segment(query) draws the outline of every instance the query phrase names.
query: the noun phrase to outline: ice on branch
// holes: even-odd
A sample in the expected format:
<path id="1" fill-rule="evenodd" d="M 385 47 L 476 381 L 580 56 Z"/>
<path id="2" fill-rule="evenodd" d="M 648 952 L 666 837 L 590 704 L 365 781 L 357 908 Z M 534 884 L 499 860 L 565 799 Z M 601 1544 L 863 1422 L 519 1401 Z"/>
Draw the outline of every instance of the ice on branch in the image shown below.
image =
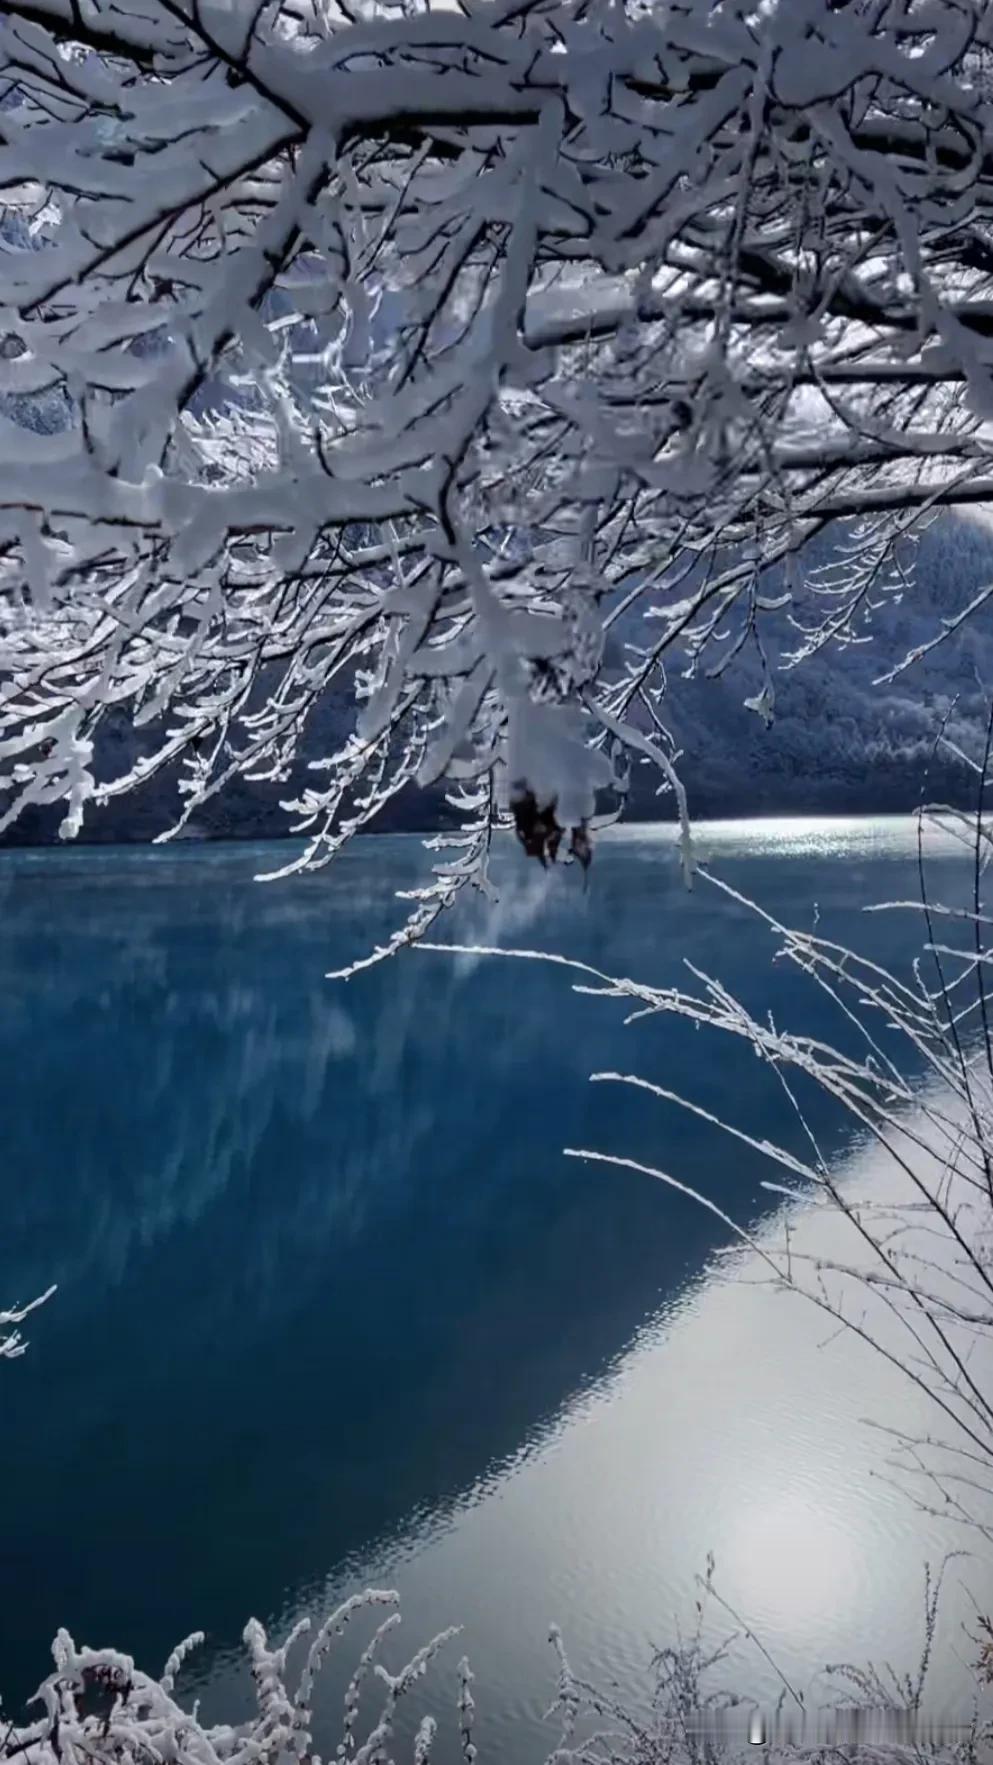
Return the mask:
<path id="1" fill-rule="evenodd" d="M 0 24 L 0 825 L 57 804 L 69 838 L 108 800 L 160 778 L 172 781 L 178 832 L 237 777 L 278 783 L 310 866 L 324 863 L 399 794 L 440 785 L 462 819 L 461 843 L 401 938 L 467 882 L 483 886 L 492 829 L 514 822 L 527 850 L 545 861 L 565 846 L 585 863 L 598 817 L 619 811 L 629 762 L 649 760 L 686 821 L 669 711 L 684 671 L 724 673 L 745 648 L 769 671 L 763 635 L 773 610 L 797 623 L 796 662 L 827 644 L 855 643 L 897 543 L 935 510 L 993 499 L 993 264 L 985 220 L 993 195 L 993 34 L 986 0 L 791 0 L 791 4 L 467 0 L 463 7 L 283 0 L 256 11 L 150 0 L 10 0 Z M 829 582 L 803 565 L 811 539 L 836 536 L 841 566 Z M 768 678 L 747 700 L 767 720 L 776 704 Z"/>

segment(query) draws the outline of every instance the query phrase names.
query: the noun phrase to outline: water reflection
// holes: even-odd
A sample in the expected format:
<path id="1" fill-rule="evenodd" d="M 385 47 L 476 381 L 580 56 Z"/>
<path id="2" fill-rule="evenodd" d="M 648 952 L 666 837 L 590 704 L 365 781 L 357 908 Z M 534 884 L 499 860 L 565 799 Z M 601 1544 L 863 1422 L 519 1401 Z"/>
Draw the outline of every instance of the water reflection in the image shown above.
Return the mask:
<path id="1" fill-rule="evenodd" d="M 541 1720 L 552 1693 L 554 1662 L 546 1640 L 549 1619 L 562 1621 L 575 1669 L 619 1693 L 630 1709 L 645 1709 L 652 1647 L 690 1628 L 706 1551 L 716 1556 L 716 1585 L 732 1611 L 746 1617 L 769 1654 L 760 1651 L 726 1609 L 712 1609 L 704 1635 L 713 1646 L 738 1631 L 719 1679 L 773 1709 L 788 1678 L 813 1713 L 845 1695 L 824 1671 L 828 1662 L 885 1663 L 914 1674 L 924 1642 L 924 1563 L 938 1567 L 948 1552 L 967 1550 L 947 1575 L 933 1647 L 927 1710 L 932 1720 L 968 1719 L 975 1690 L 971 1651 L 960 1627 L 989 1596 L 990 1549 L 950 1519 L 921 1514 L 888 1482 L 883 1427 L 926 1431 L 936 1418 L 895 1368 L 853 1337 L 832 1332 L 811 1305 L 769 1287 L 757 1258 L 748 1252 L 730 1262 L 722 1257 L 642 1331 L 635 1346 L 498 1475 L 478 1482 L 445 1529 L 410 1527 L 403 1540 L 367 1554 L 287 1603 L 280 1626 L 374 1579 L 401 1589 L 408 1639 L 458 1618 L 477 1669 L 487 1739 L 494 1757 L 528 1765 L 544 1760 L 555 1733 Z M 807 1206 L 790 1210 L 796 1255 L 833 1258 L 851 1234 L 832 1212 Z M 874 1148 L 853 1152 L 842 1180 L 865 1200 L 892 1200 L 894 1165 Z M 217 1666 L 206 1686 L 208 1709 L 229 1710 L 240 1689 L 231 1671 Z M 320 1704 L 330 1737 L 344 1673 L 332 1671 Z M 442 1708 L 455 1692 L 451 1671 L 439 1675 Z M 883 1302 L 869 1320 L 887 1341 Z M 452 1735 L 443 1760 L 459 1756 Z M 771 1222 L 759 1237 L 776 1241 Z"/>
<path id="2" fill-rule="evenodd" d="M 713 1248 L 712 1221 L 651 1183 L 564 1162 L 563 1141 L 616 1146 L 667 1165 L 745 1214 L 760 1207 L 758 1160 L 717 1144 L 695 1121 L 584 1083 L 622 1048 L 703 1103 L 790 1142 L 780 1093 L 746 1050 L 722 1049 L 718 1067 L 686 1027 L 663 1022 L 620 1033 L 618 1010 L 577 1002 L 560 973 L 413 955 L 335 987 L 321 979 L 394 924 L 394 890 L 415 880 L 424 857 L 413 840 L 363 842 L 331 874 L 260 888 L 250 882 L 260 854 L 238 849 L 149 853 L 9 854 L 0 857 L 0 1043 L 5 1175 L 0 1210 L 4 1296 L 29 1293 L 57 1278 L 61 1291 L 33 1326 L 31 1355 L 2 1384 L 8 1432 L 2 1560 L 8 1596 L 0 1626 L 8 1698 L 34 1686 L 57 1623 L 92 1641 L 118 1640 L 152 1665 L 193 1625 L 207 1627 L 215 1659 L 231 1647 L 249 1610 L 268 1616 L 418 1551 L 413 1617 L 471 1617 L 501 1689 L 498 1725 L 548 1691 L 518 1658 L 551 1613 L 598 1625 L 604 1662 L 632 1661 L 632 1632 L 686 1590 L 673 1570 L 672 1539 L 683 1530 L 697 1567 L 712 1538 L 679 1512 L 686 1484 L 665 1482 L 669 1532 L 646 1512 L 634 1562 L 637 1463 L 721 1477 L 720 1446 L 692 1418 L 743 1385 L 738 1313 L 695 1375 L 652 1388 L 653 1434 L 624 1446 L 639 1409 L 609 1372 L 650 1316 L 682 1294 Z M 536 876 L 508 848 L 500 907 L 470 906 L 451 935 L 547 943 L 619 972 L 674 979 L 685 954 L 811 1032 L 817 1007 L 733 903 L 683 892 L 671 843 L 605 843 L 588 893 L 575 875 Z M 833 866 L 808 838 L 723 842 L 722 871 L 777 912 L 802 916 L 816 897 L 825 927 L 853 936 L 864 900 L 914 888 L 910 831 L 881 843 L 866 823 Z M 521 1498 L 523 1463 L 567 1465 L 592 1509 L 540 1480 Z M 873 921 L 878 959 L 907 959 L 916 928 Z M 845 1126 L 813 1097 L 811 1121 L 828 1146 L 840 1147 Z M 762 1552 L 761 1502 L 744 1556 Z M 532 1618 L 516 1623 L 526 1568 Z M 611 1428 L 594 1423 L 606 1378 Z M 791 1423 L 798 1456 L 814 1450 Z"/>

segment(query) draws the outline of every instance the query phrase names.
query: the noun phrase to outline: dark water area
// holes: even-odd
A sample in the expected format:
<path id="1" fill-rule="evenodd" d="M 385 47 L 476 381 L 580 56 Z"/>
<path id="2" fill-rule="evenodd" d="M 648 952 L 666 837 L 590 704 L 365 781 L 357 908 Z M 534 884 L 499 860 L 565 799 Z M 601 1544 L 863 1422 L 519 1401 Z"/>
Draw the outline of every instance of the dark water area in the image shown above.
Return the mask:
<path id="1" fill-rule="evenodd" d="M 488 1699 L 507 1760 L 536 1758 L 539 1694 L 498 1640 L 517 1629 L 524 1584 L 504 1550 L 486 1591 L 476 1566 L 431 1551 L 553 1439 L 586 1394 L 603 1394 L 644 1331 L 698 1281 L 723 1232 L 710 1215 L 652 1179 L 563 1157 L 564 1145 L 624 1152 L 701 1189 L 743 1221 L 769 1209 L 760 1157 L 658 1100 L 586 1081 L 597 1068 L 641 1071 L 746 1129 L 798 1145 L 800 1132 L 780 1089 L 749 1048 L 666 1017 L 623 1028 L 623 1005 L 576 996 L 567 973 L 551 966 L 414 952 L 337 983 L 324 977 L 386 936 L 403 908 L 394 899 L 426 866 L 418 840 L 395 836 L 356 844 L 328 873 L 258 885 L 266 848 L 242 846 L 0 853 L 1 1299 L 22 1300 L 55 1281 L 59 1292 L 29 1321 L 30 1351 L 0 1375 L 5 1440 L 0 1647 L 8 1709 L 39 1683 L 59 1624 L 83 1641 L 125 1648 L 152 1670 L 191 1628 L 208 1632 L 197 1679 L 209 1710 L 249 1614 L 278 1623 L 385 1570 L 433 1627 L 487 1612 Z M 586 890 L 576 871 L 539 875 L 509 845 L 499 858 L 500 904 L 469 903 L 441 925 L 444 938 L 560 950 L 611 973 L 675 984 L 687 959 L 785 1026 L 843 1035 L 842 1019 L 791 966 L 770 961 L 777 943 L 744 907 L 702 884 L 686 894 L 669 832 L 656 828 L 602 843 Z M 918 884 L 911 823 L 879 821 L 704 828 L 699 843 L 720 876 L 789 922 L 819 929 L 905 968 L 921 939 L 913 914 L 864 915 L 869 900 L 913 897 Z M 543 1574 L 595 1657 L 598 1602 L 521 1538 L 539 1632 L 546 1621 Z M 609 1646 L 631 1661 L 678 1593 L 659 1560 L 650 1616 L 631 1599 L 628 1634 Z M 832 1156 L 852 1152 L 852 1126 L 812 1093 L 808 1119 Z M 969 887 L 968 865 L 948 854 L 934 860 L 946 900 Z M 583 1551 L 609 1566 L 613 1538 L 583 1520 Z M 533 1521 L 545 1544 L 562 1524 L 562 1496 Z M 688 1513 L 682 1526 L 706 1554 L 705 1515 Z"/>

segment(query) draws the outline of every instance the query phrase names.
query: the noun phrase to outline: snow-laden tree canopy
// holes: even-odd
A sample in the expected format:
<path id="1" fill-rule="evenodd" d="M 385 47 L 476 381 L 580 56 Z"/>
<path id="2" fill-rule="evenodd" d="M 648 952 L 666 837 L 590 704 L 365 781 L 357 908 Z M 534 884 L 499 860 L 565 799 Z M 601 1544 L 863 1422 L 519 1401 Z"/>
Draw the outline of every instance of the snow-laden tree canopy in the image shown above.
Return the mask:
<path id="1" fill-rule="evenodd" d="M 829 524 L 843 522 L 839 567 L 805 584 L 795 651 L 855 637 L 863 613 L 903 586 L 893 542 L 938 507 L 993 499 L 993 8 L 970 0 L 448 0 L 8 0 L 0 25 L 0 826 L 29 804 L 66 800 L 64 833 L 76 832 L 88 804 L 177 765 L 182 820 L 236 772 L 280 781 L 315 864 L 405 786 L 446 777 L 463 822 L 435 884 L 413 907 L 416 930 L 466 878 L 481 879 L 493 823 L 510 806 L 530 851 L 553 856 L 561 838 L 585 860 L 594 812 L 616 803 L 630 757 L 651 758 L 678 791 L 665 724 L 665 654 L 721 670 L 745 644 L 762 647 L 763 611 L 798 584 L 802 547 Z M 147 752 L 129 776 L 93 781 L 101 720 L 125 713 L 148 728 Z M 306 747 L 309 718 L 337 691 L 357 707 L 346 740 L 320 760 Z"/>

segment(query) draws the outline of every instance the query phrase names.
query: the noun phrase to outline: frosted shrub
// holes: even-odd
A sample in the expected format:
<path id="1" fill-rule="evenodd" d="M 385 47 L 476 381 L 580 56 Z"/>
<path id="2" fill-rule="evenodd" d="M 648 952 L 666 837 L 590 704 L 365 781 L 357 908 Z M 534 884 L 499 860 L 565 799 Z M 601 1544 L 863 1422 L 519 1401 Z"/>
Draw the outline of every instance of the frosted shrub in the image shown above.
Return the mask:
<path id="1" fill-rule="evenodd" d="M 896 1765 L 905 1760 L 924 1765 L 987 1765 L 993 1754 L 993 1721 L 977 1697 L 953 1726 L 930 1718 L 925 1697 L 945 1564 L 934 1574 L 925 1570 L 920 1655 L 913 1672 L 846 1664 L 827 1666 L 819 1683 L 802 1691 L 788 1681 L 745 1620 L 728 1605 L 718 1591 L 712 1556 L 698 1579 L 692 1622 L 676 1641 L 655 1651 L 651 1696 L 642 1709 L 632 1710 L 606 1687 L 575 1674 L 559 1627 L 553 1626 L 550 1639 L 558 1659 L 558 1690 L 549 1715 L 560 1722 L 559 1740 L 546 1765 L 740 1765 L 746 1757 L 778 1762 L 810 1759 L 838 1765 Z M 780 1678 L 782 1690 L 773 1708 L 763 1710 L 722 1678 L 730 1647 L 743 1634 Z M 980 1678 L 986 1677 L 982 1651 L 975 1667 Z M 980 1632 L 990 1633 L 990 1620 L 980 1619 Z"/>
<path id="2" fill-rule="evenodd" d="M 273 1649 L 261 1624 L 251 1619 L 244 1632 L 256 1699 L 255 1714 L 237 1725 L 206 1726 L 177 1700 L 176 1682 L 185 1661 L 205 1638 L 194 1632 L 172 1651 L 158 1680 L 140 1671 L 129 1657 L 114 1650 L 80 1647 L 61 1629 L 53 1645 L 54 1669 L 38 1689 L 44 1714 L 28 1728 L 7 1732 L 4 1756 L 23 1756 L 34 1765 L 197 1765 L 291 1765 L 294 1760 L 321 1765 L 312 1734 L 312 1701 L 315 1679 L 327 1655 L 358 1611 L 390 1607 L 360 1656 L 345 1693 L 340 1736 L 333 1757 L 360 1765 L 384 1765 L 393 1756 L 395 1715 L 401 1699 L 425 1675 L 437 1652 L 458 1633 L 447 1629 L 419 1649 L 394 1673 L 376 1658 L 382 1644 L 399 1623 L 398 1596 L 393 1591 L 368 1590 L 345 1601 L 314 1631 L 306 1618 L 296 1625 L 282 1646 Z M 437 1723 L 429 1716 L 420 1725 L 408 1756 L 415 1765 L 429 1765 Z M 360 1724 L 360 1701 L 364 1682 L 371 1677 L 379 1694 L 378 1713 Z M 469 1734 L 461 1697 L 458 1718 L 464 1736 Z"/>
<path id="3" fill-rule="evenodd" d="M 297 1765 L 322 1765 L 312 1712 L 314 1684 L 323 1662 L 358 1612 L 389 1608 L 363 1649 L 345 1691 L 337 1739 L 321 1723 L 328 1758 L 354 1765 L 428 1765 L 441 1752 L 468 1765 L 487 1757 L 485 1732 L 477 1749 L 472 1674 L 465 1657 L 458 1663 L 456 1704 L 447 1722 L 426 1714 L 401 1746 L 396 1735 L 397 1707 L 457 1631 L 443 1631 L 394 1672 L 375 1657 L 399 1623 L 397 1594 L 369 1589 L 343 1603 L 314 1631 L 304 1619 L 277 1649 L 254 1619 L 243 1632 L 254 1682 L 255 1712 L 241 1723 L 205 1725 L 180 1699 L 177 1683 L 186 1660 L 204 1639 L 196 1632 L 174 1649 L 157 1680 L 139 1671 L 131 1658 L 114 1650 L 79 1647 L 63 1629 L 53 1644 L 54 1667 L 36 1694 L 44 1713 L 27 1728 L 9 1726 L 1 1744 L 3 1756 L 37 1765 Z M 755 1705 L 719 1680 L 732 1636 L 707 1637 L 716 1606 L 729 1613 L 716 1589 L 712 1560 L 699 1580 L 694 1622 L 678 1642 L 656 1651 L 645 1708 L 637 1712 L 575 1673 L 558 1626 L 549 1635 L 557 1666 L 557 1687 L 548 1715 L 550 1735 L 559 1726 L 546 1765 L 718 1765 L 753 1756 Z M 905 1758 L 937 1765 L 981 1765 L 990 1758 L 993 1733 L 976 1710 L 953 1739 L 928 1737 L 922 1703 L 941 1582 L 940 1574 L 926 1582 L 922 1655 L 917 1671 L 903 1678 L 853 1666 L 831 1669 L 838 1688 L 825 1706 L 805 1709 L 803 1698 L 786 1684 L 777 1709 L 763 1716 L 764 1756 L 777 1761 L 813 1757 L 854 1765 Z M 375 1712 L 362 1717 L 363 1693 Z M 368 1697 L 370 1679 L 379 1699 Z"/>

